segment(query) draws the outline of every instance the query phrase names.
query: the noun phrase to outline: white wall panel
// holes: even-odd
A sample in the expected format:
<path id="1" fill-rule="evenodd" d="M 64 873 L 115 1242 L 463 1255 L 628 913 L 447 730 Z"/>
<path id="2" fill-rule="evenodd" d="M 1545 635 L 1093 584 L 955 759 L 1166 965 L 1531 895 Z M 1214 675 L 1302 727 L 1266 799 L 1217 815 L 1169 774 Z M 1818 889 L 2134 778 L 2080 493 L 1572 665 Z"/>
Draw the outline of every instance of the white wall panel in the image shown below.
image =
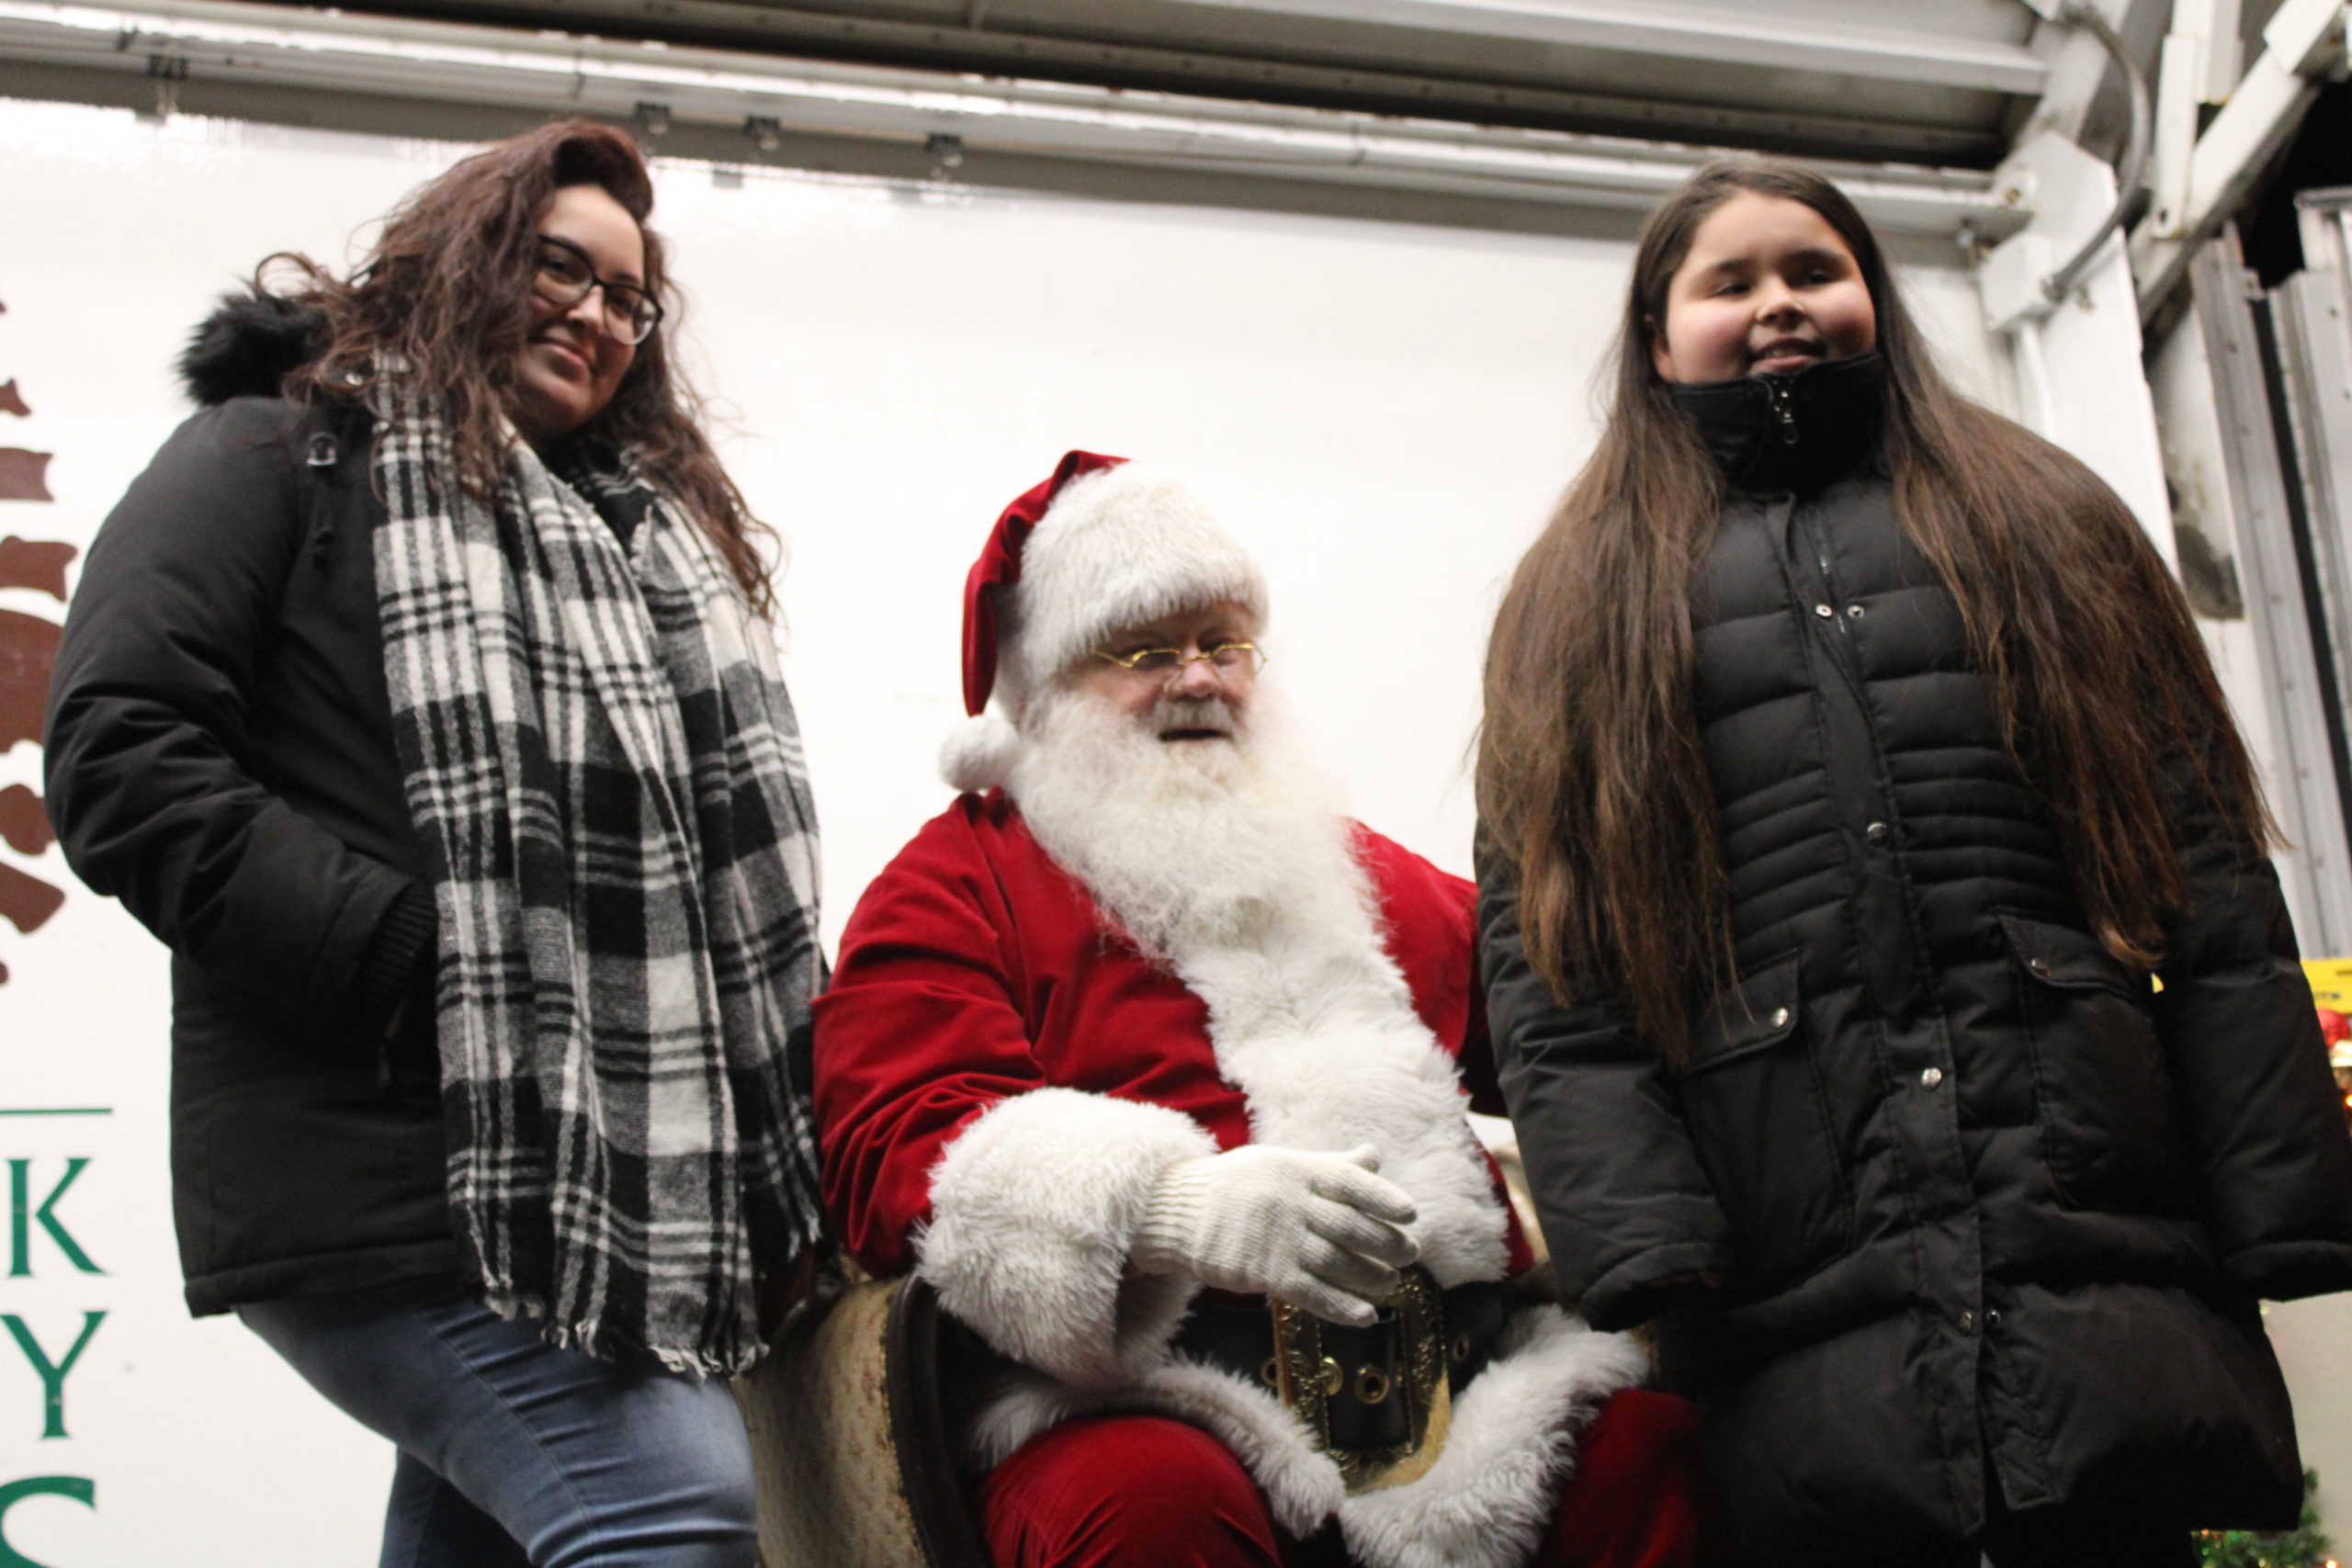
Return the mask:
<path id="1" fill-rule="evenodd" d="M 688 351 L 728 419 L 727 457 L 748 495 L 789 537 L 787 671 L 802 711 L 827 838 L 829 941 L 866 880 L 948 795 L 932 773 L 936 743 L 956 718 L 961 578 L 996 512 L 1073 445 L 1157 460 L 1191 477 L 1263 556 L 1275 598 L 1274 667 L 1371 823 L 1465 872 L 1472 811 L 1464 773 L 1485 629 L 1503 578 L 1592 439 L 1591 389 L 1631 257 L 1623 242 L 1552 238 L 713 171 L 683 163 L 662 167 L 658 215 L 690 296 Z M 58 916 L 29 936 L 0 923 L 0 1108 L 106 1108 L 106 1117 L 0 1119 L 0 1157 L 28 1159 L 37 1201 L 72 1155 L 94 1161 L 55 1211 L 106 1273 L 82 1274 L 37 1236 L 30 1277 L 0 1277 L 0 1305 L 60 1350 L 86 1310 L 109 1314 L 66 1382 L 68 1438 L 40 1438 L 40 1382 L 11 1342 L 0 1338 L 0 1484 L 35 1474 L 94 1478 L 97 1506 L 35 1496 L 0 1519 L 15 1550 L 53 1568 L 233 1562 L 258 1568 L 370 1561 L 389 1452 L 327 1410 L 232 1322 L 188 1323 L 178 1302 L 164 1162 L 167 997 L 163 953 L 116 907 L 75 888 Z M 0 100 L 0 383 L 15 378 L 33 413 L 0 419 L 0 444 L 50 452 L 53 503 L 0 502 L 0 534 L 86 545 L 106 511 L 186 410 L 167 367 L 214 295 L 281 247 L 342 261 L 365 223 L 458 153 L 449 146 Z M 1911 268 L 1906 283 L 1962 385 L 1995 397 L 2007 372 L 1982 334 L 1973 280 L 1932 264 Z M 0 760 L 0 784 L 38 784 L 38 751 L 23 744 Z M 66 879 L 56 851 L 30 859 L 0 846 L 0 859 L 56 883 Z M 0 607 L 56 619 L 44 594 L 5 590 Z"/>

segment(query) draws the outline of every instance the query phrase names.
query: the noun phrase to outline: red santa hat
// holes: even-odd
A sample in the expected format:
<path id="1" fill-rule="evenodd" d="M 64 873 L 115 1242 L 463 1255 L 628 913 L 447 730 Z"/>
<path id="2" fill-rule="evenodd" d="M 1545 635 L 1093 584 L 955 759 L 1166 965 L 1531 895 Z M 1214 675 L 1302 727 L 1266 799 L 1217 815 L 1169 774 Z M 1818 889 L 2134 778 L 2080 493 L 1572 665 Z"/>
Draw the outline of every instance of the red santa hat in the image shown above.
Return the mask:
<path id="1" fill-rule="evenodd" d="M 1022 744 L 1018 725 L 1024 704 L 1069 663 L 1093 649 L 1107 633 L 1193 606 L 1231 600 L 1263 619 L 1268 596 L 1258 567 L 1195 492 L 1162 471 L 1118 457 L 1075 450 L 1066 454 L 1050 477 L 1018 498 L 1001 513 L 966 582 L 962 682 L 967 718 L 948 739 L 940 758 L 943 775 L 957 790 L 978 791 L 1004 784 Z"/>

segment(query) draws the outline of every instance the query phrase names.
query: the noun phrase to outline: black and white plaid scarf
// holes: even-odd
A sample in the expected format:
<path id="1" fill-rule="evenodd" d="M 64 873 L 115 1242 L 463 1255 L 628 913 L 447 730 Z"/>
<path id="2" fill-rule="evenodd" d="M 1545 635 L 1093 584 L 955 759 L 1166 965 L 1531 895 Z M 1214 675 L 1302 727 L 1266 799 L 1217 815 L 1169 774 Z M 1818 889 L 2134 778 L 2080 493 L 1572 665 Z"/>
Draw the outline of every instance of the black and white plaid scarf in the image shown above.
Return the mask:
<path id="1" fill-rule="evenodd" d="M 624 465 L 604 479 L 594 506 L 516 439 L 496 507 L 461 495 L 434 404 L 392 377 L 380 386 L 375 473 L 390 513 L 375 542 L 379 603 L 398 752 L 436 897 L 441 936 L 437 1012 L 452 1220 L 493 1308 L 545 1321 L 548 1338 L 611 1359 L 648 1353 L 675 1370 L 729 1375 L 760 1354 L 754 1272 L 777 1269 L 818 1237 L 822 1223 L 805 1062 L 810 1002 L 824 976 L 817 935 L 817 837 L 800 741 L 769 636 L 708 539 Z M 626 546 L 598 510 L 635 521 Z"/>

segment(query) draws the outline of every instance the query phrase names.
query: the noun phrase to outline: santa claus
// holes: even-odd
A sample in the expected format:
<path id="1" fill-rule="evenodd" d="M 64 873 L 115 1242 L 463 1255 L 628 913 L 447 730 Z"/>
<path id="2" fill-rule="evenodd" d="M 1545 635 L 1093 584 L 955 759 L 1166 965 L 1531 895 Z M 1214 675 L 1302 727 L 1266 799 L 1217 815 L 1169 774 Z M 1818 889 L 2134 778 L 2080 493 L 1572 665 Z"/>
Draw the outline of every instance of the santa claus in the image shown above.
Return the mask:
<path id="1" fill-rule="evenodd" d="M 995 1354 L 958 1371 L 957 1435 L 977 1473 L 983 1535 L 998 1565 L 1357 1563 L 1377 1568 L 1684 1563 L 1697 1550 L 1689 1412 L 1679 1401 L 1637 1390 L 1644 1355 L 1514 1284 L 1531 1256 L 1465 1111 L 1497 1104 L 1474 962 L 1473 887 L 1345 818 L 1261 673 L 1266 592 L 1258 569 L 1190 490 L 1140 466 L 1076 452 L 1001 515 L 967 589 L 964 695 L 975 717 L 947 748 L 946 772 L 964 795 L 920 832 L 863 897 L 816 1014 L 815 1077 L 828 1201 L 852 1254 L 877 1275 L 915 1270 Z"/>

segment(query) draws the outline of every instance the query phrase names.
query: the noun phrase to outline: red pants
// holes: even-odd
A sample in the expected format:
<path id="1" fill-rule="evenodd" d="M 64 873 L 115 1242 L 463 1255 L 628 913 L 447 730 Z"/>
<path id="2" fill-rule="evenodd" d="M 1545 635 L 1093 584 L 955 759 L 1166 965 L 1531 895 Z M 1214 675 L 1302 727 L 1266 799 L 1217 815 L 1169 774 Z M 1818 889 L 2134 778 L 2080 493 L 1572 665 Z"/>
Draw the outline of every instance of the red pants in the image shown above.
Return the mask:
<path id="1" fill-rule="evenodd" d="M 981 1500 L 987 1543 L 997 1568 L 1323 1568 L 1349 1562 L 1333 1529 L 1302 1543 L 1277 1529 L 1247 1472 L 1220 1441 L 1199 1428 L 1166 1417 L 1128 1416 L 1080 1420 L 1055 1428 L 1026 1444 L 988 1477 Z M 1691 1568 L 1702 1562 L 1701 1493 L 1692 1412 L 1685 1401 L 1634 1390 L 1612 1397 L 1577 1442 L 1576 1472 L 1528 1568 Z"/>

